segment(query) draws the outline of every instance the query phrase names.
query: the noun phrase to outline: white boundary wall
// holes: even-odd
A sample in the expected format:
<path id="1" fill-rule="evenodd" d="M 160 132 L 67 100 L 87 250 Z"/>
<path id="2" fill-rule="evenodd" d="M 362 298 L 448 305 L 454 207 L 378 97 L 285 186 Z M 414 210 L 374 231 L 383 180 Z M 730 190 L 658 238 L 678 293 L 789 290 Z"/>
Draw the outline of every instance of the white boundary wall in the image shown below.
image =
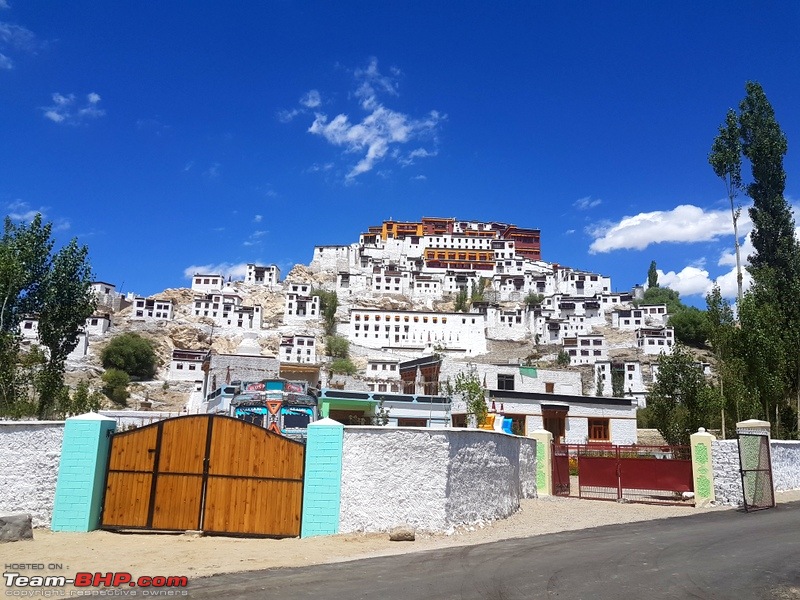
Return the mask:
<path id="1" fill-rule="evenodd" d="M 343 445 L 340 533 L 386 531 L 399 525 L 409 525 L 420 531 L 447 532 L 458 526 L 468 526 L 508 517 L 519 508 L 520 497 L 536 497 L 536 445 L 533 439 L 480 430 L 435 430 L 419 428 L 345 427 Z"/>
<path id="2" fill-rule="evenodd" d="M 24 513 L 31 514 L 33 525 L 37 527 L 49 526 L 51 520 L 64 430 L 64 421 L 0 421 L 0 515 Z"/>
<path id="3" fill-rule="evenodd" d="M 739 460 L 737 440 L 714 440 L 712 447 L 712 460 L 714 475 L 714 488 L 717 504 L 739 506 L 743 504 L 742 485 Z M 774 487 L 776 492 L 800 489 L 800 441 L 786 441 L 772 440 L 770 444 Z"/>

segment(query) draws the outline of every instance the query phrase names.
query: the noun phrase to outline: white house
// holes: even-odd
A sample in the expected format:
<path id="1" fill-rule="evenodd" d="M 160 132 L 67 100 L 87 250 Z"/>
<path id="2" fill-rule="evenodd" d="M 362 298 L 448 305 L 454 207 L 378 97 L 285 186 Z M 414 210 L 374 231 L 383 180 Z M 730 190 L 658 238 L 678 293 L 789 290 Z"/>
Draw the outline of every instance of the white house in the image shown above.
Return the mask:
<path id="1" fill-rule="evenodd" d="M 280 343 L 279 357 L 282 362 L 293 363 L 316 363 L 317 358 L 316 351 L 316 338 L 312 335 L 303 335 L 297 334 L 295 335 L 283 336 Z"/>
<path id="2" fill-rule="evenodd" d="M 105 313 L 101 314 L 94 314 L 90 317 L 86 319 L 85 329 L 88 334 L 93 335 L 102 335 L 110 329 L 111 325 L 111 319 L 109 313 Z"/>
<path id="3" fill-rule="evenodd" d="M 250 263 L 247 266 L 247 271 L 245 279 L 245 283 L 273 286 L 278 284 L 280 277 L 280 269 L 275 265 L 261 266 Z"/>
<path id="4" fill-rule="evenodd" d="M 638 348 L 646 354 L 651 355 L 657 355 L 662 353 L 671 354 L 674 346 L 674 329 L 670 327 L 654 328 L 645 328 L 643 327 L 636 330 L 636 343 Z"/>
<path id="5" fill-rule="evenodd" d="M 604 335 L 598 334 L 584 334 L 563 339 L 564 350 L 568 353 L 571 365 L 593 364 L 600 360 L 605 360 L 607 357 L 607 348 Z"/>
<path id="6" fill-rule="evenodd" d="M 209 350 L 185 350 L 176 348 L 172 352 L 168 377 L 169 381 L 185 381 L 202 382 L 204 376 L 202 368 L 203 362 L 209 354 Z"/>
<path id="7" fill-rule="evenodd" d="M 147 298 L 136 296 L 133 300 L 133 305 L 130 320 L 160 321 L 169 321 L 173 319 L 174 311 L 173 301 L 169 299 Z"/>
<path id="8" fill-rule="evenodd" d="M 262 309 L 261 305 L 243 306 L 241 296 L 235 292 L 218 292 L 216 293 L 195 296 L 193 303 L 193 315 L 211 319 L 215 325 L 225 328 L 252 330 L 260 330 L 262 323 Z"/>
<path id="9" fill-rule="evenodd" d="M 301 323 L 310 319 L 318 319 L 320 315 L 320 298 L 316 295 L 312 295 L 312 286 L 308 283 L 289 283 L 285 299 L 284 316 L 284 324 Z"/>
<path id="10" fill-rule="evenodd" d="M 193 291 L 207 293 L 220 290 L 223 288 L 225 280 L 223 276 L 219 274 L 195 274 L 192 278 L 191 288 Z"/>

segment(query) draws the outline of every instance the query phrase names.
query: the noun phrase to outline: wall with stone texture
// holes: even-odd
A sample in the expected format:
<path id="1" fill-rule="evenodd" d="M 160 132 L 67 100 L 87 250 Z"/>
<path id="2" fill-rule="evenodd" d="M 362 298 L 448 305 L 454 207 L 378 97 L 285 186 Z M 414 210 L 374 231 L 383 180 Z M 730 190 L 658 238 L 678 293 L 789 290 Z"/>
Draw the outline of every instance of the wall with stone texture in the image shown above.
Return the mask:
<path id="1" fill-rule="evenodd" d="M 378 427 L 346 427 L 344 431 L 342 469 L 342 484 L 339 532 L 375 532 L 406 524 L 420 531 L 444 532 L 461 525 L 470 525 L 507 517 L 518 509 L 520 497 L 535 497 L 535 441 L 501 433 L 478 430 L 434 430 L 418 428 L 389 429 Z"/>
<path id="2" fill-rule="evenodd" d="M 713 442 L 712 449 L 712 461 L 714 473 L 714 484 L 716 500 L 719 504 L 739 506 L 743 504 L 742 485 L 737 440 L 718 440 Z M 788 441 L 772 440 L 770 444 L 774 487 L 776 492 L 800 489 L 800 441 Z"/>
<path id="3" fill-rule="evenodd" d="M 41 421 L 34 422 L 12 421 L 0 421 L 0 514 L 28 513 L 32 515 L 33 525 L 37 527 L 49 526 L 51 519 L 65 422 Z"/>
<path id="4" fill-rule="evenodd" d="M 712 444 L 712 459 L 715 499 L 718 504 L 729 505 L 739 505 L 743 504 L 741 477 L 739 470 L 739 461 L 737 440 L 714 440 Z"/>
<path id="5" fill-rule="evenodd" d="M 800 441 L 781 441 L 773 440 L 771 443 L 771 457 L 775 490 L 782 491 L 800 489 Z"/>

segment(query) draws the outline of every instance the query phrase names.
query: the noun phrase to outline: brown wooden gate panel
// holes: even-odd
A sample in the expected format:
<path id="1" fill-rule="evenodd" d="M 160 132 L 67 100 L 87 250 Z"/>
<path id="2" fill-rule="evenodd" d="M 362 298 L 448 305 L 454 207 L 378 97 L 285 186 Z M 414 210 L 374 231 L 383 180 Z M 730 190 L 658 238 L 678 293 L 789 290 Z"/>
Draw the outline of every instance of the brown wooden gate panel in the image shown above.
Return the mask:
<path id="1" fill-rule="evenodd" d="M 241 420 L 215 415 L 188 415 L 158 422 L 139 429 L 115 434 L 112 439 L 101 528 L 141 528 L 165 530 L 184 530 L 197 529 L 209 532 L 278 536 L 298 536 L 300 531 L 305 449 L 303 445 Z"/>
<path id="2" fill-rule="evenodd" d="M 150 497 L 155 461 L 155 451 L 158 430 L 152 426 L 140 429 L 137 436 L 117 434 L 112 437 L 107 478 L 105 499 L 101 526 L 147 527 Z"/>
<path id="3" fill-rule="evenodd" d="M 304 466 L 304 445 L 236 418 L 215 421 L 210 443 L 210 456 L 205 511 L 204 530 L 211 532 L 256 533 L 258 529 L 268 529 L 273 535 L 288 536 L 299 536 Z"/>

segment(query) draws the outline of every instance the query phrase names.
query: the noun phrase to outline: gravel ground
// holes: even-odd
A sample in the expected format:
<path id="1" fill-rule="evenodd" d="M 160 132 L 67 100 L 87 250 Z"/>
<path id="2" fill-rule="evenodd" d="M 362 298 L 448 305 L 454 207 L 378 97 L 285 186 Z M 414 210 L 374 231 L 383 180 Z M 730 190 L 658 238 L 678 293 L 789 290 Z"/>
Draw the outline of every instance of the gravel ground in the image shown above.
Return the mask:
<path id="1" fill-rule="evenodd" d="M 417 535 L 415 542 L 389 542 L 387 534 L 341 535 L 299 539 L 248 539 L 211 536 L 199 537 L 187 535 L 110 533 L 103 531 L 84 533 L 54 533 L 47 530 L 35 530 L 33 541 L 2 545 L 4 563 L 60 565 L 60 569 L 36 571 L 37 575 L 51 574 L 70 575 L 77 571 L 99 572 L 128 571 L 135 577 L 143 575 L 185 575 L 192 578 L 214 574 L 271 568 L 303 566 L 447 547 L 469 545 L 599 526 L 656 519 L 686 517 L 705 511 L 737 510 L 730 507 L 698 509 L 691 506 L 663 506 L 548 497 L 522 501 L 520 510 L 509 518 L 447 535 Z M 778 503 L 800 501 L 800 491 L 777 494 Z"/>

